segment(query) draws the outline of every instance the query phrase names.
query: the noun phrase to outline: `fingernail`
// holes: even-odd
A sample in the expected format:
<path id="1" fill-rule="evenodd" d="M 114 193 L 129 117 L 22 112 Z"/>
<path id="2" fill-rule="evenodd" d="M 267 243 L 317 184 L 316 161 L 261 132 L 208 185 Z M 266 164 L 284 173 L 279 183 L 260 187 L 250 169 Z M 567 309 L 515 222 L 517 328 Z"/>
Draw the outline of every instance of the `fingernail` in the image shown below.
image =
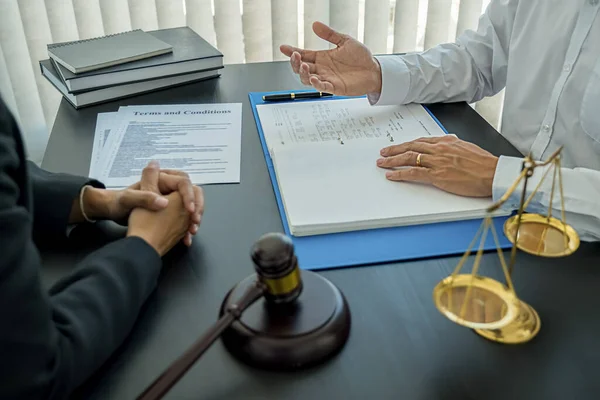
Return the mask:
<path id="1" fill-rule="evenodd" d="M 149 164 L 150 167 L 157 168 L 159 167 L 159 162 L 156 160 L 151 160 Z"/>
<path id="2" fill-rule="evenodd" d="M 189 207 L 190 212 L 194 212 L 195 210 L 195 204 L 194 202 L 190 202 Z"/>
<path id="3" fill-rule="evenodd" d="M 194 234 L 198 232 L 198 228 L 199 228 L 197 224 L 194 224 L 192 227 L 192 229 L 194 233 Z"/>
<path id="4" fill-rule="evenodd" d="M 385 148 L 383 149 L 381 149 L 380 153 L 381 155 L 385 155 L 387 153 L 387 149 Z"/>
<path id="5" fill-rule="evenodd" d="M 154 204 L 158 207 L 164 208 L 165 207 L 168 205 L 168 199 L 167 199 L 163 197 L 157 197 L 154 202 Z"/>
<path id="6" fill-rule="evenodd" d="M 377 161 L 377 165 L 379 166 L 383 165 L 384 161 L 383 159 L 378 159 Z"/>
<path id="7" fill-rule="evenodd" d="M 392 177 L 392 172 L 386 172 L 385 176 L 387 177 L 385 178 L 389 178 Z"/>

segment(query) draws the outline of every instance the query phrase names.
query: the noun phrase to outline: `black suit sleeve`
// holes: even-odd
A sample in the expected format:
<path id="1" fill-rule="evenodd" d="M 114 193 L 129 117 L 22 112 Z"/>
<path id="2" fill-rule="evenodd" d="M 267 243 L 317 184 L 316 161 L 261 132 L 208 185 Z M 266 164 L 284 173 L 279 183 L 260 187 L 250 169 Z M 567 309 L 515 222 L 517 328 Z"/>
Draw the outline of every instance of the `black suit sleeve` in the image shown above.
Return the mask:
<path id="1" fill-rule="evenodd" d="M 128 238 L 113 243 L 91 254 L 75 268 L 75 272 L 60 282 L 48 294 L 42 287 L 39 275 L 41 264 L 39 253 L 32 240 L 33 218 L 30 212 L 30 198 L 20 136 L 15 127 L 0 118 L 0 375 L 0 399 L 64 399 L 100 366 L 122 342 L 130 330 L 143 303 L 153 290 L 157 282 L 161 266 L 160 256 L 140 238 Z M 53 193 L 53 189 L 39 186 L 36 195 Z M 63 187 L 76 188 L 81 182 L 76 182 Z M 64 214 L 60 214 L 55 221 L 64 221 Z M 50 221 L 55 217 L 46 215 L 46 220 Z M 73 192 L 65 194 L 65 199 L 72 196 Z M 51 184 L 61 185 L 54 179 Z"/>
<path id="2" fill-rule="evenodd" d="M 33 195 L 33 230 L 37 237 L 43 237 L 47 235 L 65 235 L 73 202 L 78 200 L 81 188 L 85 185 L 89 185 L 100 188 L 104 187 L 100 182 L 82 177 L 65 174 L 50 173 L 40 168 L 32 162 L 27 162 L 28 174 L 32 189 Z"/>

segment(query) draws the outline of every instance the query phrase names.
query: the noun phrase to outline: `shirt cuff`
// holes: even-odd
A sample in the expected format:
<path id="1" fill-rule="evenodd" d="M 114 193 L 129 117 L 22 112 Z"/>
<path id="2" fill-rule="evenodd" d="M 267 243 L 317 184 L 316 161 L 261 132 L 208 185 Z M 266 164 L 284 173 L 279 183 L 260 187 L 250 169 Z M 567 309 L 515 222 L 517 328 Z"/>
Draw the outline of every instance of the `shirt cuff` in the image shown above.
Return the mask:
<path id="1" fill-rule="evenodd" d="M 382 82 L 382 88 L 381 93 L 373 93 L 366 95 L 371 105 L 393 105 L 404 104 L 410 88 L 410 71 L 408 67 L 401 57 L 396 55 L 389 55 L 385 56 L 374 56 L 379 63 L 381 68 Z"/>
<path id="2" fill-rule="evenodd" d="M 495 172 L 493 183 L 492 193 L 493 201 L 496 202 L 502 197 L 513 184 L 521 172 L 523 163 L 523 159 L 514 157 L 500 156 Z M 519 206 L 521 190 L 515 190 L 508 200 L 502 205 L 502 209 L 513 210 L 518 209 Z"/>

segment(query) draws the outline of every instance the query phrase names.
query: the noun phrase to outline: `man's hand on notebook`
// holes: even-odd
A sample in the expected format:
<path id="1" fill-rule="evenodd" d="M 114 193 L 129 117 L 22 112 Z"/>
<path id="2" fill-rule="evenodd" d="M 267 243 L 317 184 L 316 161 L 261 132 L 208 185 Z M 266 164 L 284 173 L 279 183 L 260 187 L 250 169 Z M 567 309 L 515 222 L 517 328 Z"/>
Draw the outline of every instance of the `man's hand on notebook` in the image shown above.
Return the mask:
<path id="1" fill-rule="evenodd" d="M 314 22 L 313 30 L 317 36 L 335 45 L 334 49 L 318 51 L 306 50 L 283 44 L 280 48 L 282 53 L 289 57 L 294 72 L 298 74 L 305 85 L 313 86 L 317 90 L 334 94 L 351 96 L 380 93 L 382 82 L 380 66 L 367 47 L 352 37 L 335 31 L 328 26 L 320 22 Z"/>
<path id="2" fill-rule="evenodd" d="M 422 138 L 413 141 L 387 147 L 381 150 L 381 157 L 377 162 L 378 167 L 393 169 L 385 174 L 390 181 L 411 181 L 431 184 L 441 189 L 455 194 L 472 197 L 490 197 L 492 193 L 492 186 L 498 159 L 499 158 L 475 145 L 461 140 L 452 135 Z"/>

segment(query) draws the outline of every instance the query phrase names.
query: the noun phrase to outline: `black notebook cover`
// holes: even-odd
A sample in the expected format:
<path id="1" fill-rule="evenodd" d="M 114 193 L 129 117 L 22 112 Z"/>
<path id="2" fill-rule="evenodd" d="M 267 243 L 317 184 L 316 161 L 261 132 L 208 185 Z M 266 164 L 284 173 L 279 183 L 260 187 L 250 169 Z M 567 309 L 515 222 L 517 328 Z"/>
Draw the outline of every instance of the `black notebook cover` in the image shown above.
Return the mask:
<path id="1" fill-rule="evenodd" d="M 133 96 L 177 86 L 219 77 L 218 69 L 196 72 L 169 77 L 123 85 L 82 93 L 76 95 L 68 93 L 64 84 L 60 79 L 56 70 L 50 60 L 42 60 L 39 63 L 42 74 L 63 96 L 65 99 L 77 109 L 96 104 Z"/>

